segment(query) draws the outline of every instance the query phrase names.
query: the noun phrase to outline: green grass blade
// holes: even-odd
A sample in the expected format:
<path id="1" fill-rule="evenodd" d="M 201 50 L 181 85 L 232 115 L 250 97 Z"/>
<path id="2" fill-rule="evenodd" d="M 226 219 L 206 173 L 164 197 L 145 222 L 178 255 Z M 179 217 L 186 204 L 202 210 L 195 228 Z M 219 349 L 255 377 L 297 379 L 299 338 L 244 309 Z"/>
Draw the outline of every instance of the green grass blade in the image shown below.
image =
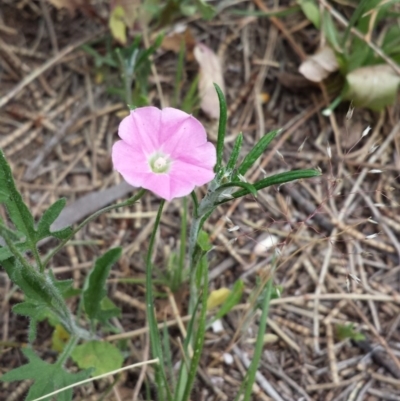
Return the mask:
<path id="1" fill-rule="evenodd" d="M 235 400 L 236 401 L 238 400 L 244 391 L 244 396 L 241 401 L 250 401 L 253 389 L 253 385 L 255 381 L 256 375 L 260 360 L 261 360 L 264 343 L 264 336 L 266 331 L 267 325 L 267 321 L 272 291 L 272 283 L 273 279 L 271 277 L 268 282 L 264 291 L 264 302 L 262 307 L 262 311 L 259 323 L 259 327 L 252 360 Z"/>
<path id="2" fill-rule="evenodd" d="M 225 97 L 222 91 L 218 85 L 214 83 L 215 88 L 219 99 L 220 108 L 219 125 L 218 129 L 217 150 L 217 162 L 214 168 L 214 172 L 218 173 L 222 165 L 223 152 L 226 129 L 227 117 L 227 107 Z"/>
<path id="3" fill-rule="evenodd" d="M 277 135 L 281 130 L 276 130 L 267 134 L 261 138 L 258 142 L 250 151 L 245 158 L 241 164 L 238 169 L 238 174 L 245 175 L 246 173 L 258 159 L 263 153 L 272 141 Z"/>
<path id="4" fill-rule="evenodd" d="M 155 243 L 156 234 L 160 223 L 162 212 L 165 202 L 165 200 L 161 200 L 151 236 L 146 259 L 146 282 L 145 286 L 146 290 L 145 298 L 146 302 L 146 312 L 149 329 L 150 343 L 152 356 L 155 358 L 159 358 L 160 363 L 155 366 L 155 375 L 158 392 L 158 399 L 161 401 L 165 401 L 165 390 L 167 393 L 167 399 L 172 401 L 168 383 L 164 369 L 165 364 L 162 350 L 161 341 L 154 309 L 153 285 L 152 278 L 152 267 L 153 267 L 151 259 Z"/>
<path id="5" fill-rule="evenodd" d="M 242 146 L 243 140 L 243 135 L 244 134 L 240 133 L 239 134 L 235 141 L 231 155 L 226 167 L 226 171 L 230 172 L 231 171 L 235 168 L 240 152 Z"/>

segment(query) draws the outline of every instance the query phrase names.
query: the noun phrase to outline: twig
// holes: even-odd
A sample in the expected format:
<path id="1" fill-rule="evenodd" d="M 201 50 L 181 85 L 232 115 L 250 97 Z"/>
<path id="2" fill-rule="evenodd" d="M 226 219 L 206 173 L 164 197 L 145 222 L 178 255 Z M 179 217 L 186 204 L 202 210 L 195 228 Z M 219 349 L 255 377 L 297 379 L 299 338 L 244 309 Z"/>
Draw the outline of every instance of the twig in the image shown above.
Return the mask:
<path id="1" fill-rule="evenodd" d="M 78 48 L 87 42 L 95 38 L 105 31 L 102 29 L 91 34 L 84 38 L 72 44 L 67 46 L 57 54 L 51 58 L 45 63 L 41 66 L 33 71 L 19 82 L 16 86 L 0 99 L 0 109 L 5 105 L 13 98 L 23 89 L 37 78 L 47 70 L 62 60 L 65 56 Z"/>

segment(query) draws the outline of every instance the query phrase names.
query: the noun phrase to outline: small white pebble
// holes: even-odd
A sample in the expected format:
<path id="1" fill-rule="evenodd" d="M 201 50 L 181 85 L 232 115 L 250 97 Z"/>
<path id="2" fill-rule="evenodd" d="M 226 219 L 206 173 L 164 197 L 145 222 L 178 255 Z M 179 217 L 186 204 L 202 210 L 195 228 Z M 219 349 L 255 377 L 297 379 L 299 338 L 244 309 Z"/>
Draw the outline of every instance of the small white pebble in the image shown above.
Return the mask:
<path id="1" fill-rule="evenodd" d="M 219 333 L 224 331 L 223 324 L 222 326 L 222 321 L 219 319 L 212 323 L 212 329 L 214 333 Z"/>
<path id="2" fill-rule="evenodd" d="M 230 353 L 224 353 L 223 356 L 224 363 L 227 365 L 232 365 L 234 360 L 233 357 Z"/>
<path id="3" fill-rule="evenodd" d="M 273 235 L 268 235 L 267 237 L 259 241 L 254 248 L 254 253 L 257 255 L 265 255 L 265 254 L 269 249 L 273 247 L 278 243 L 279 239 L 277 236 Z"/>

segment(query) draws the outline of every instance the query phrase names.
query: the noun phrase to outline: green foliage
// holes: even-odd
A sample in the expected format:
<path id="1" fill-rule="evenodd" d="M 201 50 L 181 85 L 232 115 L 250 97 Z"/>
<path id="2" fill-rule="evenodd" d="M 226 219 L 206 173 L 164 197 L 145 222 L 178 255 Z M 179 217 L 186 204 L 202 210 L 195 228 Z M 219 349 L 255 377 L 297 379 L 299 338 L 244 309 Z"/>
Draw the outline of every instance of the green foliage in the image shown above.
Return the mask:
<path id="1" fill-rule="evenodd" d="M 241 399 L 245 401 L 250 401 L 252 393 L 257 371 L 262 354 L 264 343 L 264 338 L 267 327 L 267 321 L 272 291 L 272 277 L 263 289 L 260 297 L 263 301 L 261 308 L 261 315 L 259 323 L 259 327 L 252 360 L 245 377 L 234 401 Z M 241 396 L 245 393 L 242 399 Z"/>
<path id="2" fill-rule="evenodd" d="M 217 154 L 217 161 L 214 170 L 217 173 L 219 173 L 221 169 L 223 155 L 225 136 L 226 131 L 227 113 L 227 107 L 224 94 L 217 84 L 214 84 L 219 99 L 220 109 L 220 113 L 218 131 L 217 146 L 216 150 Z"/>
<path id="3" fill-rule="evenodd" d="M 93 368 L 91 375 L 96 376 L 121 368 L 123 363 L 123 357 L 120 351 L 114 345 L 107 342 L 99 341 L 90 341 L 75 347 L 71 355 L 71 357 L 78 366 L 83 369 Z"/>
<path id="4" fill-rule="evenodd" d="M 234 170 L 237 163 L 238 157 L 239 157 L 243 141 L 243 134 L 241 133 L 240 132 L 235 141 L 232 152 L 226 167 L 226 172 L 230 175 L 232 175 L 233 171 Z"/>
<path id="5" fill-rule="evenodd" d="M 197 242 L 197 243 L 202 251 L 207 252 L 212 248 L 212 244 L 210 242 L 209 236 L 205 231 L 201 230 L 200 231 L 198 235 Z"/>
<path id="6" fill-rule="evenodd" d="M 242 297 L 244 290 L 244 284 L 242 280 L 237 280 L 227 298 L 222 305 L 212 320 L 208 325 L 209 326 L 216 320 L 220 319 L 232 310 L 232 308 L 236 306 L 240 301 Z"/>
<path id="7" fill-rule="evenodd" d="M 311 21 L 316 28 L 319 29 L 321 25 L 321 20 L 320 15 L 319 8 L 318 4 L 316 0 L 297 0 L 297 2 L 300 6 L 302 11 L 305 15 L 309 21 Z"/>
<path id="8" fill-rule="evenodd" d="M 355 324 L 351 323 L 350 324 L 344 325 L 339 325 L 341 324 L 336 325 L 336 334 L 339 340 L 341 341 L 347 339 L 355 340 L 356 341 L 360 341 L 365 340 L 365 335 L 359 332 L 354 329 L 354 325 Z"/>
<path id="9" fill-rule="evenodd" d="M 109 316 L 109 312 L 102 310 L 101 302 L 105 297 L 107 292 L 105 287 L 108 276 L 112 267 L 119 259 L 122 253 L 122 248 L 113 248 L 97 259 L 93 268 L 89 274 L 85 283 L 83 294 L 83 303 L 85 311 L 91 321 L 100 320 L 105 320 L 104 312 Z M 107 310 L 113 311 L 113 308 Z M 114 316 L 113 312 L 110 317 Z"/>
<path id="10" fill-rule="evenodd" d="M 119 47 L 114 50 L 108 38 L 102 40 L 106 47 L 106 55 L 104 56 L 100 53 L 92 46 L 84 45 L 83 48 L 87 53 L 94 57 L 95 65 L 98 70 L 98 76 L 106 76 L 108 87 L 108 92 L 118 96 L 132 108 L 148 104 L 148 79 L 151 72 L 151 57 L 161 44 L 162 40 L 161 34 L 156 39 L 153 45 L 146 49 L 141 46 L 142 40 L 141 36 L 137 36 L 128 47 L 122 48 Z M 122 75 L 123 85 L 118 84 Z"/>
<path id="11" fill-rule="evenodd" d="M 246 173 L 262 155 L 272 141 L 281 130 L 276 130 L 269 133 L 262 137 L 246 156 L 238 168 L 238 174 L 245 175 Z"/>
<path id="12" fill-rule="evenodd" d="M 367 107 L 378 112 L 387 106 L 395 103 L 400 82 L 400 78 L 393 70 L 390 66 L 384 65 L 376 65 L 359 68 L 347 74 L 346 81 L 346 85 L 343 91 L 343 97 L 352 101 L 355 107 Z M 379 75 L 379 80 L 375 79 Z"/>
<path id="13" fill-rule="evenodd" d="M 379 0 L 362 0 L 356 3 L 356 7 L 352 12 L 350 19 L 344 30 L 332 17 L 331 8 L 325 8 L 321 16 L 314 0 L 297 0 L 307 18 L 317 26 L 316 21 L 319 17 L 322 21 L 321 28 L 330 46 L 334 49 L 341 73 L 345 79 L 342 92 L 335 103 L 330 105 L 323 114 L 328 115 L 343 100 L 349 100 L 357 107 L 366 107 L 375 111 L 380 111 L 387 106 L 395 103 L 397 97 L 398 85 L 397 74 L 392 68 L 387 66 L 386 62 L 390 57 L 392 64 L 400 64 L 400 27 L 394 17 L 397 15 L 393 6 L 398 4 L 398 0 L 387 1 Z M 371 43 L 377 43 L 385 57 L 382 56 L 372 49 Z M 360 38 L 352 32 L 355 28 L 364 38 Z M 373 67 L 377 67 L 377 71 L 372 71 Z M 379 75 L 379 80 L 375 79 Z"/>
<path id="14" fill-rule="evenodd" d="M 89 370 L 82 371 L 76 374 L 72 374 L 66 371 L 63 367 L 56 363 L 50 364 L 42 360 L 36 355 L 32 349 L 28 348 L 22 350 L 23 354 L 29 359 L 28 363 L 20 367 L 6 373 L 0 377 L 0 381 L 7 382 L 25 380 L 33 380 L 34 384 L 30 388 L 27 396 L 25 400 L 30 401 L 77 382 L 86 379 L 90 374 Z M 49 401 L 55 398 L 58 401 L 72 401 L 72 388 L 59 393 L 56 397 L 48 397 L 43 400 Z"/>
<path id="15" fill-rule="evenodd" d="M 322 174 L 316 170 L 311 169 L 309 170 L 294 170 L 287 172 L 282 173 L 267 177 L 253 184 L 254 187 L 257 191 L 270 186 L 275 185 L 281 185 L 293 181 L 306 178 L 311 178 L 320 176 Z M 238 198 L 249 194 L 251 193 L 248 189 L 243 189 L 232 194 L 232 198 Z M 228 200 L 223 200 L 219 202 L 222 203 L 226 202 Z"/>
<path id="16" fill-rule="evenodd" d="M 50 231 L 50 227 L 55 221 L 58 217 L 66 204 L 66 198 L 61 198 L 48 208 L 44 213 L 39 221 L 37 225 L 37 232 L 36 241 L 40 241 L 40 240 L 50 236 L 53 236 L 59 239 L 63 239 L 67 238 L 71 235 L 72 229 L 68 227 L 64 229 L 53 232 Z"/>
<path id="17" fill-rule="evenodd" d="M 163 27 L 170 24 L 175 20 L 183 16 L 190 17 L 194 16 L 197 12 L 204 20 L 210 20 L 215 14 L 214 8 L 203 0 L 169 0 L 165 2 L 155 1 L 158 7 L 153 7 L 152 18 L 156 20 L 159 27 Z"/>

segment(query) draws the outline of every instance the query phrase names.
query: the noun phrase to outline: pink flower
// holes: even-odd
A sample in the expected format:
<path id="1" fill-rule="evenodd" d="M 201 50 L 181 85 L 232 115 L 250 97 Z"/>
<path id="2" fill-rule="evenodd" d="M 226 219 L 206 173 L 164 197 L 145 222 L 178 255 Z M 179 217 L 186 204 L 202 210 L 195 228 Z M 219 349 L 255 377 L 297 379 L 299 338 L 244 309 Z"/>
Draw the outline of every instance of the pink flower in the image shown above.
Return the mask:
<path id="1" fill-rule="evenodd" d="M 113 145 L 112 154 L 112 159 L 114 167 L 130 185 L 147 189 L 168 201 L 176 197 L 180 197 L 190 194 L 196 186 L 204 185 L 212 180 L 215 175 L 213 168 L 216 162 L 216 151 L 214 145 L 207 141 L 205 129 L 198 120 L 182 111 L 172 108 L 159 109 L 155 107 L 142 107 L 131 111 L 130 115 L 124 118 L 120 124 L 118 133 L 121 139 Z"/>

